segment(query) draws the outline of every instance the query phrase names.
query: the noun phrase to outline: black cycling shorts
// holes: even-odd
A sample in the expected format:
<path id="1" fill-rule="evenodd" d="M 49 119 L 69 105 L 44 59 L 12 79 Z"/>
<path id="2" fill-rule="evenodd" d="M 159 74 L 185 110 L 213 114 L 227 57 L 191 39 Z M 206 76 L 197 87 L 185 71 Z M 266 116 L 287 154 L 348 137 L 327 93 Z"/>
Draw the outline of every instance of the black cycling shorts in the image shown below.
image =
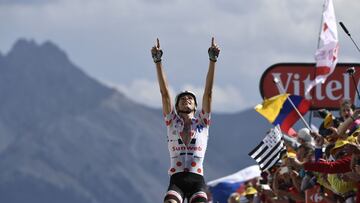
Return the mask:
<path id="1" fill-rule="evenodd" d="M 189 172 L 181 172 L 173 174 L 170 178 L 170 183 L 164 200 L 173 199 L 177 201 L 178 203 L 182 203 L 186 197 L 187 198 L 189 203 L 198 202 L 207 202 L 206 185 L 203 176 L 201 175 Z"/>

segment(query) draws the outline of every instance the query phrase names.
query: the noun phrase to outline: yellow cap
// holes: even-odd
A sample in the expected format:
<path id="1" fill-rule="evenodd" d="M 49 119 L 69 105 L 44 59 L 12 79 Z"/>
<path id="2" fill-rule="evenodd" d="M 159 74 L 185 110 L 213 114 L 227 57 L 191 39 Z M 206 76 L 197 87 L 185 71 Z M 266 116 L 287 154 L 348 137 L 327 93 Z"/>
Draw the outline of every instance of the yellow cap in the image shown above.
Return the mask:
<path id="1" fill-rule="evenodd" d="M 351 143 L 356 143 L 357 141 L 357 136 L 352 135 L 350 136 L 349 136 L 345 139 Z"/>
<path id="2" fill-rule="evenodd" d="M 332 114 L 330 113 L 328 113 L 324 119 L 324 128 L 328 128 L 332 126 L 333 124 L 333 119 L 334 119 Z"/>
<path id="3" fill-rule="evenodd" d="M 254 187 L 250 186 L 251 187 L 247 187 L 245 191 L 245 195 L 250 195 L 257 194 L 257 191 Z"/>
<path id="4" fill-rule="evenodd" d="M 288 150 L 287 152 L 282 154 L 281 156 L 281 160 L 284 161 L 288 158 L 296 158 L 296 151 L 295 151 L 292 149 L 288 149 Z"/>
<path id="5" fill-rule="evenodd" d="M 356 137 L 360 134 L 360 127 L 356 129 L 351 135 L 351 136 Z"/>
<path id="6" fill-rule="evenodd" d="M 330 151 L 331 154 L 334 154 L 335 150 L 340 148 L 346 145 L 347 144 L 351 143 L 347 140 L 338 139 L 335 143 L 335 145 Z"/>
<path id="7" fill-rule="evenodd" d="M 294 152 L 289 152 L 291 151 L 287 152 L 287 157 L 292 158 L 296 158 L 296 153 Z"/>

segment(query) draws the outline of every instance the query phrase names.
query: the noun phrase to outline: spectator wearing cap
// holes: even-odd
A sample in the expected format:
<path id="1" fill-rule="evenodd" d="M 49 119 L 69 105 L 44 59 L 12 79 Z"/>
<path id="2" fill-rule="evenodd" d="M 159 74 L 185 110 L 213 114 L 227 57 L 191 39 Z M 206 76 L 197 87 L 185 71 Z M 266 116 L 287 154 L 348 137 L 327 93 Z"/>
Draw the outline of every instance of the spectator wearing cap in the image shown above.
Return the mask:
<path id="1" fill-rule="evenodd" d="M 248 185 L 250 186 L 247 186 L 243 194 L 240 194 L 247 199 L 249 203 L 260 203 L 260 199 L 257 194 L 258 194 L 258 192 L 252 185 Z"/>
<path id="2" fill-rule="evenodd" d="M 323 117 L 323 122 L 321 123 L 318 134 L 325 138 L 329 142 L 335 142 L 338 138 L 339 136 L 337 132 L 337 129 L 342 121 L 342 119 L 341 118 L 337 118 L 329 111 L 325 109 L 322 109 L 317 112 L 322 119 Z"/>
<path id="3" fill-rule="evenodd" d="M 354 198 L 355 194 L 356 182 L 353 182 L 355 181 L 344 178 L 345 174 L 346 173 L 341 173 L 343 174 L 328 174 L 328 175 L 327 179 L 335 193 L 338 194 L 344 198 L 345 200 L 348 199 L 348 201 Z M 348 156 L 350 153 L 349 148 L 346 147 L 350 142 L 346 140 L 337 140 L 334 147 L 329 151 L 331 151 L 330 153 L 334 155 L 335 159 L 340 159 L 345 156 Z"/>
<path id="4" fill-rule="evenodd" d="M 310 171 L 314 171 L 327 174 L 337 174 L 351 172 L 351 162 L 352 158 L 353 148 L 347 146 L 352 146 L 349 141 L 345 140 L 338 140 L 335 145 L 331 150 L 331 154 L 338 159 L 332 162 L 328 161 L 310 162 L 301 163 L 296 159 L 290 159 L 288 160 L 291 165 L 298 168 L 304 167 L 304 169 Z M 335 185 L 337 192 L 344 192 L 348 186 L 343 186 Z M 358 182 L 357 187 L 357 202 L 360 202 L 360 185 Z M 333 178 L 333 179 L 329 181 L 333 181 L 333 183 L 330 182 L 332 188 L 334 188 L 334 184 L 338 184 L 341 183 Z"/>
<path id="5" fill-rule="evenodd" d="M 288 150 L 290 149 L 294 150 L 298 150 L 297 149 L 300 145 L 300 143 L 298 142 L 296 137 L 292 137 L 285 134 L 283 134 L 283 136 L 284 144 Z"/>
<path id="6" fill-rule="evenodd" d="M 297 134 L 297 141 L 301 144 L 299 145 L 303 144 L 308 143 L 312 145 L 314 145 L 314 141 L 311 135 L 310 134 L 310 130 L 307 128 L 303 128 L 299 130 Z"/>

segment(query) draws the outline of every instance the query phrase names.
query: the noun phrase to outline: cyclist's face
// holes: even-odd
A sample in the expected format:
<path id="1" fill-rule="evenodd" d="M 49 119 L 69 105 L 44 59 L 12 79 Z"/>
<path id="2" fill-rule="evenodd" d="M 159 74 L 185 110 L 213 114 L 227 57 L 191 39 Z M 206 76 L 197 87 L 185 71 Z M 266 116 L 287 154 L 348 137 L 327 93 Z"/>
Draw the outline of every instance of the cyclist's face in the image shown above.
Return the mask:
<path id="1" fill-rule="evenodd" d="M 178 106 L 180 110 L 185 111 L 189 111 L 189 110 L 191 111 L 195 110 L 195 102 L 194 98 L 190 95 L 184 95 L 180 97 L 179 100 Z"/>

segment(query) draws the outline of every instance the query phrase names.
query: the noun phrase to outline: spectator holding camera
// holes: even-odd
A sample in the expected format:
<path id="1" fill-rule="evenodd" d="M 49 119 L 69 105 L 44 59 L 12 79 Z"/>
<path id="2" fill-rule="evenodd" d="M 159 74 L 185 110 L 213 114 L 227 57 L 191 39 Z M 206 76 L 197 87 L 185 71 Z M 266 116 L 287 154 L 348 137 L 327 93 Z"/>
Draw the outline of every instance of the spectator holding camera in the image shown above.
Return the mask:
<path id="1" fill-rule="evenodd" d="M 293 170 L 290 170 L 286 165 L 282 165 L 282 166 L 278 168 L 274 174 L 273 178 L 272 187 L 273 191 L 279 198 L 283 199 L 287 199 L 290 201 L 300 202 L 304 202 L 305 197 L 304 197 L 303 193 L 300 192 L 300 188 L 301 180 L 299 177 L 297 172 Z"/>

